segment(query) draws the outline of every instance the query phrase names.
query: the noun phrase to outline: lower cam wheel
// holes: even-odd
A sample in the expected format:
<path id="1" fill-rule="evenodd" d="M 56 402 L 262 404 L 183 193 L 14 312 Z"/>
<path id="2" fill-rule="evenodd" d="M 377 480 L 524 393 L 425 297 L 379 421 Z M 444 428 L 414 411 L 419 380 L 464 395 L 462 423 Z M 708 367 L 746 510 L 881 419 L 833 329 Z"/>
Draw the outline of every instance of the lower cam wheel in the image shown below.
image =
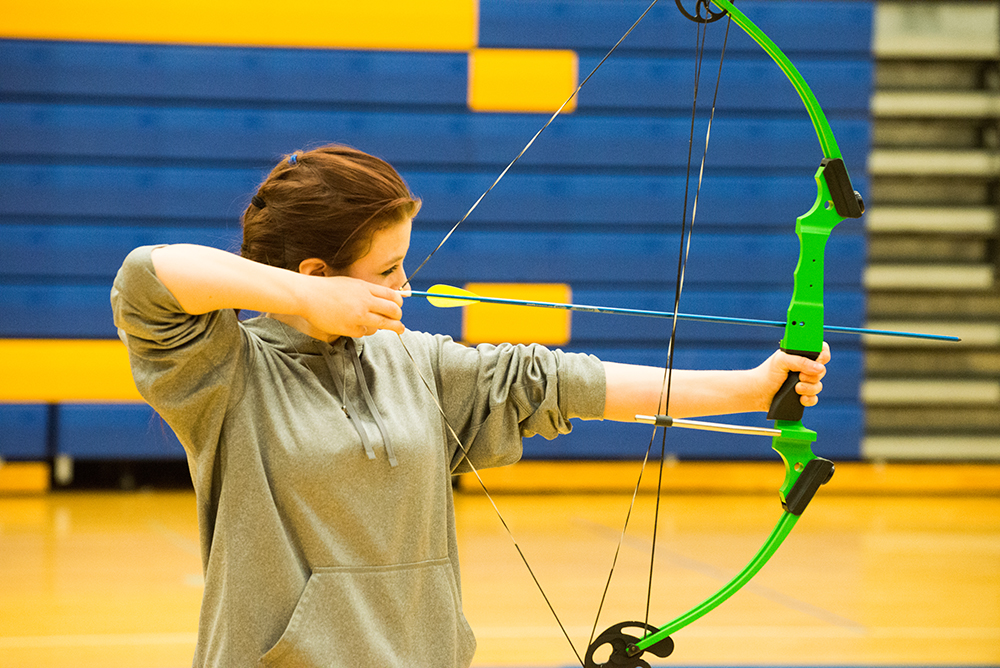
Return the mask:
<path id="1" fill-rule="evenodd" d="M 640 636 L 646 632 L 653 633 L 658 632 L 658 628 L 642 622 L 623 622 L 610 627 L 600 634 L 588 648 L 585 658 L 585 668 L 650 668 L 649 664 L 640 657 L 647 650 L 662 658 L 668 656 L 673 650 L 673 640 L 668 637 L 643 650 L 636 649 L 635 645 L 642 638 L 624 633 L 623 629 L 634 628 L 640 630 Z M 595 654 L 611 651 L 606 659 L 599 663 L 595 659 Z"/>

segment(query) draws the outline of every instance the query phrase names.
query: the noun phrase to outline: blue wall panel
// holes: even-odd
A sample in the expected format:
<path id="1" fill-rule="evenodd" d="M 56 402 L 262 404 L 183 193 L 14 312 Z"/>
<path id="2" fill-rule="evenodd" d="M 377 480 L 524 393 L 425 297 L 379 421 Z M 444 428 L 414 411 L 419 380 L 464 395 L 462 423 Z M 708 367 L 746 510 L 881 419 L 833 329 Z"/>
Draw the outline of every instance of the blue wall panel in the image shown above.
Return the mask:
<path id="1" fill-rule="evenodd" d="M 108 339 L 117 335 L 113 323 L 109 296 L 110 290 L 107 283 L 98 284 L 12 285 L 0 285 L 0 301 L 3 305 L 3 317 L 0 321 L 0 338 L 34 338 L 57 339 L 63 338 Z"/>
<path id="2" fill-rule="evenodd" d="M 629 110 L 682 112 L 690 116 L 693 84 L 693 64 L 682 60 L 662 60 L 644 57 L 622 57 L 607 62 L 580 95 L 580 110 L 619 108 L 626 103 Z M 725 111 L 788 112 L 802 108 L 802 104 L 788 80 L 772 61 L 767 60 L 744 61 L 724 65 L 716 109 Z M 796 65 L 808 82 L 825 110 L 836 113 L 843 112 L 853 115 L 866 114 L 872 79 L 871 66 L 866 62 L 797 61 Z M 599 58 L 580 58 L 580 71 L 588 71 L 597 64 Z M 710 104 L 712 88 L 701 89 Z"/>
<path id="3" fill-rule="evenodd" d="M 416 281 L 456 283 L 474 281 L 609 283 L 616 288 L 652 282 L 672 285 L 672 277 L 664 274 L 663 267 L 676 263 L 680 240 L 673 232 L 600 232 L 590 229 L 570 234 L 563 231 L 488 231 L 472 227 L 457 236 L 422 270 Z M 239 247 L 239 229 L 130 227 L 118 228 L 81 226 L 59 227 L 9 225 L 0 227 L 0 259 L 3 263 L 2 275 L 28 282 L 42 271 L 47 283 L 58 276 L 111 280 L 128 251 L 140 245 L 186 241 L 232 250 Z M 768 234 L 702 233 L 692 243 L 686 275 L 687 287 L 730 286 L 738 279 L 759 289 L 776 286 L 791 288 L 791 275 L 796 263 L 797 237 L 770 230 Z M 864 238 L 848 234 L 831 237 L 827 251 L 838 260 L 826 269 L 827 287 L 855 286 L 863 266 Z M 413 233 L 410 267 L 414 268 L 418 254 L 431 250 L 441 238 L 435 233 L 420 231 Z"/>
<path id="4" fill-rule="evenodd" d="M 151 167 L 0 164 L 0 180 L 8 186 L 0 192 L 0 210 L 13 225 L 33 216 L 44 224 L 52 219 L 74 217 L 83 222 L 103 224 L 125 218 L 136 224 L 152 222 L 159 226 L 203 224 L 207 221 L 236 226 L 263 174 L 256 169 L 209 167 Z M 501 229 L 510 225 L 562 225 L 569 231 L 580 226 L 621 226 L 645 233 L 650 227 L 677 235 L 685 190 L 684 175 L 604 174 L 589 172 L 581 174 L 529 173 L 506 177 L 469 219 L 470 227 L 485 223 Z M 703 180 L 696 222 L 701 227 L 744 227 L 750 236 L 759 231 L 793 236 L 794 220 L 811 206 L 817 194 L 811 168 L 800 168 L 799 176 L 719 175 L 708 173 Z M 497 176 L 492 172 L 445 173 L 402 171 L 414 193 L 426 202 L 415 224 L 418 229 L 445 229 L 456 223 Z M 846 221 L 842 229 L 860 231 L 858 224 Z M 866 188 L 865 178 L 855 178 L 856 187 Z M 691 183 L 692 196 L 698 183 Z"/>
<path id="5" fill-rule="evenodd" d="M 585 2 L 520 0 L 491 0 L 480 5 L 480 45 L 485 47 L 526 48 L 566 48 L 606 52 L 651 4 L 646 0 L 589 0 Z M 738 7 L 770 36 L 793 59 L 800 54 L 825 54 L 836 57 L 849 53 L 863 60 L 869 57 L 871 41 L 871 3 L 816 1 L 785 2 L 741 0 Z M 683 17 L 672 2 L 661 2 L 653 8 L 619 48 L 620 52 L 643 51 L 690 53 L 694 48 L 693 24 Z M 730 32 L 726 52 L 757 57 L 761 50 L 735 26 Z M 706 41 L 708 49 L 719 49 L 725 34 L 725 21 L 713 24 Z M 819 26 L 821 31 L 805 30 L 802 26 Z"/>
<path id="6" fill-rule="evenodd" d="M 0 337 L 113 338 L 108 294 L 114 273 L 127 252 L 138 244 L 188 242 L 237 249 L 240 215 L 260 181 L 281 154 L 329 142 L 347 143 L 384 157 L 398 167 L 425 205 L 416 223 L 408 269 L 414 269 L 546 120 L 548 115 L 473 113 L 466 108 L 467 54 L 421 53 L 0 40 L 0 319 Z M 576 112 L 557 119 L 415 280 L 415 287 L 471 281 L 568 282 L 578 303 L 670 310 L 681 217 L 685 190 L 684 174 L 691 117 L 694 27 L 669 3 L 660 3 L 582 90 Z M 797 252 L 793 221 L 811 206 L 817 189 L 811 177 L 822 155 L 801 102 L 780 71 L 741 30 L 729 35 L 681 311 L 782 320 Z M 801 0 L 770 2 L 748 0 L 739 6 L 782 46 L 803 72 L 827 112 L 858 191 L 868 190 L 864 166 L 870 143 L 869 97 L 874 78 L 870 50 L 872 3 Z M 50 415 L 56 415 L 58 450 L 77 457 L 176 458 L 183 454 L 170 433 L 146 407 L 74 405 L 57 408 L 0 406 L 0 422 L 20 425 L 0 445 L 0 456 L 42 457 L 48 445 Z M 484 0 L 480 7 L 480 47 L 577 50 L 583 77 L 648 5 L 645 0 Z M 817 450 L 839 458 L 858 457 L 863 417 L 858 396 L 863 364 L 858 339 L 833 335 L 835 358 L 824 399 L 809 419 L 825 434 Z M 574 314 L 571 346 L 622 361 L 662 364 L 667 328 L 658 320 Z M 775 347 L 780 330 L 681 322 L 677 358 L 679 365 L 740 367 L 758 363 Z M 827 322 L 842 325 L 863 324 L 865 235 L 858 221 L 845 221 L 828 245 Z M 525 445 L 528 457 L 633 457 L 639 426 L 586 423 L 567 438 Z M 769 444 L 725 437 L 670 433 L 670 450 L 683 457 L 770 459 Z M 416 297 L 405 306 L 406 326 L 460 336 L 461 311 L 435 309 Z M 724 30 L 722 21 L 710 27 L 700 101 L 710 100 Z M 707 103 L 695 114 L 695 174 L 709 116 Z"/>
<path id="7" fill-rule="evenodd" d="M 67 404 L 60 407 L 60 413 L 56 447 L 57 454 L 70 456 L 77 459 L 175 459 L 184 457 L 184 450 L 170 428 L 152 409 L 144 405 L 115 405 Z"/>
<path id="8" fill-rule="evenodd" d="M 49 407 L 44 405 L 0 404 L 0 460 L 44 460 L 48 455 L 49 425 Z"/>
<path id="9" fill-rule="evenodd" d="M 123 161 L 174 160 L 210 165 L 214 163 L 257 162 L 265 165 L 294 148 L 318 143 L 322 135 L 365 148 L 400 168 L 438 166 L 454 169 L 461 166 L 504 167 L 540 125 L 538 116 L 522 114 L 425 113 L 378 111 L 360 113 L 334 110 L 194 108 L 25 103 L 0 103 L 0 155 L 8 159 L 94 159 Z M 534 150 L 525 154 L 521 167 L 574 168 L 683 169 L 691 122 L 689 118 L 644 116 L 569 115 L 546 131 Z M 725 149 L 711 152 L 708 166 L 715 170 L 746 167 L 780 169 L 817 167 L 819 155 L 815 132 L 807 118 L 764 119 L 742 116 L 717 116 L 712 128 L 712 142 Z M 838 140 L 845 155 L 864 155 L 868 144 L 869 122 L 852 118 L 838 123 Z M 706 121 L 699 118 L 698 128 L 703 134 Z"/>
<path id="10" fill-rule="evenodd" d="M 140 104 L 160 101 L 221 102 L 240 108 L 276 103 L 291 107 L 318 104 L 377 106 L 387 104 L 465 106 L 467 55 L 458 53 L 364 52 L 333 50 L 282 49 L 0 40 L 0 91 L 11 97 L 44 98 L 56 104 L 77 99 L 125 100 Z"/>

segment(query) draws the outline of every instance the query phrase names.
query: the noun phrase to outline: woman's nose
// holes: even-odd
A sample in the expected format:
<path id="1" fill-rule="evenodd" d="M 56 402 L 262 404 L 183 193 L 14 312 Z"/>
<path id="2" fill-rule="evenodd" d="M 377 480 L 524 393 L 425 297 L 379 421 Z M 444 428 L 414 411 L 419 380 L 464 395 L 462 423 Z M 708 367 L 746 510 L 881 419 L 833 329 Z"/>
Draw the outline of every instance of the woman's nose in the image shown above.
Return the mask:
<path id="1" fill-rule="evenodd" d="M 400 268 L 398 279 L 397 277 L 398 283 L 392 287 L 397 290 L 400 290 L 407 286 L 408 280 L 406 273 L 404 269 Z"/>

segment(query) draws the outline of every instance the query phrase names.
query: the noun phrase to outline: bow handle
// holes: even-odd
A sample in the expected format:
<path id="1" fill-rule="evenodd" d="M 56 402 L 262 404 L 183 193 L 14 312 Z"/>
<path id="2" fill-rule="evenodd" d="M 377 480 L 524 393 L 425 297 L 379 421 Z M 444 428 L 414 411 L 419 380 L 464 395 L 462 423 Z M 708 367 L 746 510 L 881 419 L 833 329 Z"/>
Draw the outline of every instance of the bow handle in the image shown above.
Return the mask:
<path id="1" fill-rule="evenodd" d="M 799 380 L 799 371 L 789 372 L 784 382 L 773 398 L 767 416 L 768 420 L 801 421 L 804 411 L 804 407 L 800 400 L 800 395 L 794 390 Z M 815 360 L 819 357 L 819 352 L 805 351 L 795 351 L 782 348 L 784 352 Z"/>

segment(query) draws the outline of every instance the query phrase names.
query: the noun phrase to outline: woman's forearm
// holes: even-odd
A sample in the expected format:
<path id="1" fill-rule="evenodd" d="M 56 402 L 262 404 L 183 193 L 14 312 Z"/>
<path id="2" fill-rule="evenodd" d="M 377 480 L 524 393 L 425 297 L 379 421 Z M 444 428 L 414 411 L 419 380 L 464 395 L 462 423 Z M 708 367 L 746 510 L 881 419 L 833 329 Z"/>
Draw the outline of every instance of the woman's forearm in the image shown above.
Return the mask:
<path id="1" fill-rule="evenodd" d="M 669 414 L 677 418 L 748 412 L 766 409 L 752 371 L 707 371 L 674 369 L 670 383 Z M 661 402 L 666 400 L 665 371 L 661 368 L 605 362 L 606 389 L 605 419 L 632 422 L 636 414 L 655 415 L 667 412 Z"/>
<path id="2" fill-rule="evenodd" d="M 214 248 L 184 244 L 154 248 L 151 257 L 157 276 L 186 312 L 195 315 L 222 309 L 244 309 L 270 314 L 316 338 L 328 340 L 344 335 L 356 337 L 374 333 L 377 329 L 388 329 L 400 333 L 405 329 L 401 323 L 403 298 L 398 290 L 342 275 L 327 275 L 328 270 L 317 269 L 322 263 L 313 261 L 311 273 L 296 272 L 259 263 Z"/>
<path id="3" fill-rule="evenodd" d="M 670 386 L 669 407 L 662 405 L 666 398 L 664 369 L 660 368 L 604 362 L 606 378 L 606 396 L 605 419 L 630 422 L 634 420 L 634 415 L 668 414 L 675 418 L 706 416 L 761 411 L 766 411 L 790 372 L 799 372 L 799 381 L 794 388 L 804 406 L 816 406 L 826 371 L 826 364 L 831 358 L 830 348 L 825 344 L 816 361 L 777 350 L 756 368 L 746 370 L 728 371 L 673 370 Z"/>
<path id="4" fill-rule="evenodd" d="M 261 264 L 215 248 L 186 244 L 177 244 L 153 249 L 151 257 L 158 278 L 173 295 L 186 312 L 195 315 L 226 308 L 244 309 L 257 311 L 295 314 L 300 312 L 299 283 L 307 277 L 282 269 Z"/>

